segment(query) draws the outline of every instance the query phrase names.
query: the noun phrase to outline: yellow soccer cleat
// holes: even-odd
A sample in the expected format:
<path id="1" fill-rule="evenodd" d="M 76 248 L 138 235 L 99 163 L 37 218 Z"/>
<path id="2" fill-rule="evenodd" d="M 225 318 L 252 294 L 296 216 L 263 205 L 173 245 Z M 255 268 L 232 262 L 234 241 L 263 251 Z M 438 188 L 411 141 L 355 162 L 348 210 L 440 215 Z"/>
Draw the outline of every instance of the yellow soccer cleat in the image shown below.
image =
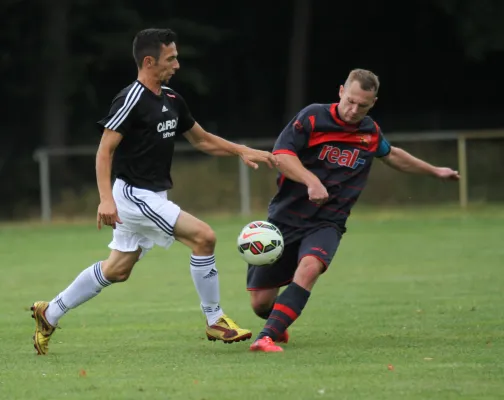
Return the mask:
<path id="1" fill-rule="evenodd" d="M 43 301 L 38 301 L 31 306 L 32 316 L 35 320 L 36 327 L 34 337 L 33 335 L 34 346 L 39 356 L 40 355 L 44 355 L 48 353 L 48 344 L 51 336 L 54 332 L 56 328 L 49 324 L 45 316 L 45 312 L 50 303 Z"/>
<path id="2" fill-rule="evenodd" d="M 221 340 L 225 343 L 230 343 L 242 341 L 250 339 L 252 335 L 252 332 L 246 329 L 239 328 L 237 324 L 230 318 L 223 314 L 214 325 L 209 326 L 207 325 L 206 329 L 206 333 L 208 340 L 212 341 Z"/>

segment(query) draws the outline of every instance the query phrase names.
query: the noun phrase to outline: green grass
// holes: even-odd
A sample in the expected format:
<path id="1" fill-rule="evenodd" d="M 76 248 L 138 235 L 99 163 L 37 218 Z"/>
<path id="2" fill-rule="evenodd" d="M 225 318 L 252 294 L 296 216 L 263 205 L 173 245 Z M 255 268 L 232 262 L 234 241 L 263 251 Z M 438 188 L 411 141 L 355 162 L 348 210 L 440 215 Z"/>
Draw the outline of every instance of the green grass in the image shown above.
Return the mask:
<path id="1" fill-rule="evenodd" d="M 464 213 L 455 208 L 390 211 L 356 210 L 331 269 L 320 279 L 302 316 L 290 330 L 292 339 L 282 354 L 258 354 L 248 352 L 248 342 L 229 345 L 208 342 L 204 337 L 204 321 L 189 272 L 189 251 L 177 243 L 169 251 L 155 249 L 137 265 L 129 281 L 106 289 L 96 298 L 65 316 L 51 343 L 51 353 L 45 357 L 35 357 L 31 341 L 33 325 L 28 308 L 34 300 L 50 299 L 67 286 L 81 270 L 108 254 L 109 230 L 99 232 L 90 224 L 58 224 L 51 226 L 36 224 L 5 225 L 0 227 L 0 399 L 219 399 L 501 399 L 504 395 L 504 273 L 504 210 L 483 208 Z M 245 219 L 208 218 L 218 235 L 217 261 L 220 273 L 223 308 L 241 324 L 259 333 L 263 323 L 251 311 L 245 286 L 245 267 L 235 248 L 235 238 Z"/>

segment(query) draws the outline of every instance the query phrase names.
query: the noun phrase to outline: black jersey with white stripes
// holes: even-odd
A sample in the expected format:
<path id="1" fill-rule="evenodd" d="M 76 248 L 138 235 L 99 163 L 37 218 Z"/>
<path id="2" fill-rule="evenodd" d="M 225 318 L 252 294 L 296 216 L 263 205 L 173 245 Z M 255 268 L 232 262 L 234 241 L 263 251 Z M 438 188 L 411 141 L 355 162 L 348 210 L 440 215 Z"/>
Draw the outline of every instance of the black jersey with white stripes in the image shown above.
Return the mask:
<path id="1" fill-rule="evenodd" d="M 136 81 L 117 94 L 113 100 L 109 114 L 98 122 L 101 132 L 106 128 L 121 134 L 123 138 L 114 153 L 112 166 L 114 176 L 121 179 L 135 187 L 156 191 L 162 191 L 172 188 L 171 168 L 175 137 L 182 134 L 193 127 L 195 122 L 183 98 L 170 88 L 163 86 L 161 95 L 157 95 L 146 87 L 140 81 Z"/>

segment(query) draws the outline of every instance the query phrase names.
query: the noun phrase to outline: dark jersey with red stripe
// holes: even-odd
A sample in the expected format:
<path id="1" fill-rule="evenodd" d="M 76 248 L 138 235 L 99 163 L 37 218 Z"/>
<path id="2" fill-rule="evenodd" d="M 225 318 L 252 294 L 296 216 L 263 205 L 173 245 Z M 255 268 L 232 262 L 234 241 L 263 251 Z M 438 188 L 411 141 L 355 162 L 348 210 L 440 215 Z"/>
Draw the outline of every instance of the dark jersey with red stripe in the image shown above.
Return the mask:
<path id="1" fill-rule="evenodd" d="M 369 172 L 374 158 L 386 156 L 390 151 L 390 146 L 383 136 L 379 126 L 371 117 L 367 116 L 357 125 L 348 125 L 338 117 L 337 104 L 312 104 L 300 111 L 284 129 L 275 143 L 273 154 L 289 154 L 297 156 L 305 167 L 317 176 L 327 189 L 330 198 L 324 205 L 318 205 L 308 199 L 307 188 L 304 184 L 293 181 L 280 174 L 278 178 L 278 191 L 271 201 L 269 207 L 269 219 L 294 227 L 309 227 L 324 224 L 336 225 L 341 231 L 345 232 L 345 224 L 352 207 L 358 199 L 366 184 Z"/>

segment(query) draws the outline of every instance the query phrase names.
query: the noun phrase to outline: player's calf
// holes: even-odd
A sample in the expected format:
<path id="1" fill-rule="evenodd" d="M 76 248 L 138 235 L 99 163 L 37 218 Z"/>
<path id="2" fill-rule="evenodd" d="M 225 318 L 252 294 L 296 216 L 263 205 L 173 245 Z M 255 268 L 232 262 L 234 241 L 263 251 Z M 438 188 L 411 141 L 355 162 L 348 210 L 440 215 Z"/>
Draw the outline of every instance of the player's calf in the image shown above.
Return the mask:
<path id="1" fill-rule="evenodd" d="M 94 264 L 82 271 L 67 288 L 60 293 L 50 302 L 37 302 L 32 306 L 33 316 L 35 320 L 35 325 L 34 344 L 39 354 L 46 354 L 48 350 L 48 344 L 51 336 L 60 319 L 70 310 L 77 307 L 98 295 L 102 290 L 115 282 L 120 282 L 126 280 L 129 276 L 134 265 L 141 254 L 141 249 L 134 252 L 128 252 L 124 253 L 116 250 L 112 251 L 110 257 L 105 261 L 101 261 Z"/>
<path id="2" fill-rule="evenodd" d="M 258 336 L 256 340 L 258 340 L 264 337 L 269 337 L 274 341 L 282 341 L 282 340 L 287 329 L 300 315 L 306 304 L 311 293 L 297 284 L 292 282 L 278 297 L 268 319 L 265 324 L 264 328 Z"/>
<path id="3" fill-rule="evenodd" d="M 219 273 L 216 264 L 214 252 L 216 237 L 214 232 L 209 225 L 188 213 L 181 211 L 176 223 L 174 231 L 176 239 L 188 247 L 192 249 L 190 261 L 190 271 L 195 287 L 200 299 L 200 305 L 207 321 L 207 336 L 211 339 L 224 340 L 225 342 L 236 341 L 235 339 L 244 337 L 244 334 L 239 332 L 235 334 L 232 332 L 224 338 L 222 332 L 228 328 L 219 326 L 220 321 L 226 318 L 220 304 Z"/>
<path id="4" fill-rule="evenodd" d="M 274 288 L 272 289 L 267 289 L 261 290 L 251 291 L 251 305 L 253 310 L 256 315 L 262 319 L 267 320 L 273 310 L 275 302 L 278 296 L 279 288 Z M 289 335 L 286 329 L 285 331 L 279 334 L 276 339 L 276 343 L 288 343 L 289 339 Z"/>
<path id="5" fill-rule="evenodd" d="M 294 275 L 293 282 L 287 286 L 286 290 L 277 298 L 269 317 L 263 329 L 256 339 L 259 340 L 265 337 L 269 337 L 274 341 L 281 341 L 284 339 L 286 330 L 300 315 L 306 305 L 311 293 L 311 291 L 317 279 L 325 270 L 325 264 L 316 257 L 308 255 L 302 258 Z"/>

